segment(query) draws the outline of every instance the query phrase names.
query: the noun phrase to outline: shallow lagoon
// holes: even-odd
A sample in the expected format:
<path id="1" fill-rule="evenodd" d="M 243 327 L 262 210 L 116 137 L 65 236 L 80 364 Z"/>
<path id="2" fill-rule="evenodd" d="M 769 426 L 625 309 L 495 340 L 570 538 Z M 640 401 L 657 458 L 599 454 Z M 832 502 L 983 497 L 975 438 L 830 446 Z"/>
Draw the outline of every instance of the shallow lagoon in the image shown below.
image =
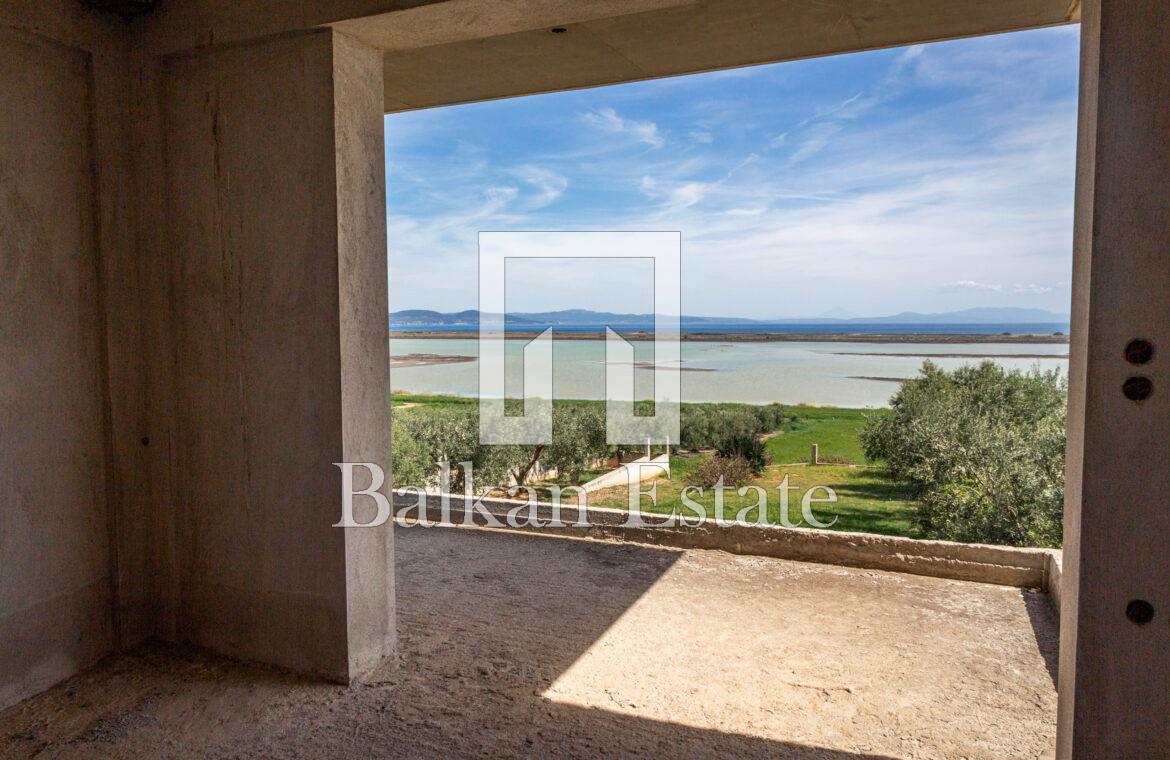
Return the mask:
<path id="1" fill-rule="evenodd" d="M 683 401 L 775 402 L 854 407 L 884 407 L 899 385 L 893 378 L 913 378 L 927 356 L 901 356 L 897 354 L 932 355 L 936 363 L 947 369 L 982 360 L 983 355 L 997 355 L 990 360 L 1009 368 L 1058 368 L 1067 374 L 1067 344 L 950 344 L 803 342 L 752 343 L 687 341 L 681 345 Z M 555 397 L 599 399 L 604 396 L 604 340 L 563 340 L 554 342 L 554 393 Z M 470 362 L 397 368 L 391 372 L 391 384 L 395 391 L 475 395 L 478 387 L 478 363 Z M 392 355 L 426 354 L 476 356 L 479 350 L 475 339 L 393 339 L 389 342 Z M 524 341 L 508 340 L 509 394 L 520 392 L 520 362 Z M 653 372 L 649 369 L 634 369 L 637 397 L 649 396 Z M 634 342 L 637 362 L 653 362 L 653 343 Z"/>

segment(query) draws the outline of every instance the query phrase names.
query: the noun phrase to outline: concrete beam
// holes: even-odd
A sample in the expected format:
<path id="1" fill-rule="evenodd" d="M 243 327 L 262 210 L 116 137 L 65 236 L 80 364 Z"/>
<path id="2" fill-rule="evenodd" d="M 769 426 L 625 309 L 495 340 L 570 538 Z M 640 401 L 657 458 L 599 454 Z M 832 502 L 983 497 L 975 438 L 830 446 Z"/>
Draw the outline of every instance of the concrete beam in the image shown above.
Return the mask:
<path id="1" fill-rule="evenodd" d="M 1166 148 L 1170 125 L 1170 5 L 1163 0 L 1094 0 L 1086 3 L 1082 35 L 1081 100 L 1077 177 L 1064 575 L 1059 676 L 1058 758 L 1086 759 L 1166 757 L 1170 716 L 1170 565 L 1165 559 L 1170 543 L 1170 443 L 1166 422 L 1170 411 L 1170 151 Z M 1127 346 L 1136 339 L 1152 342 L 1153 356 L 1148 361 Z M 1147 378 L 1153 386 L 1147 398 L 1145 384 L 1132 378 Z"/>
<path id="2" fill-rule="evenodd" d="M 388 112 L 662 77 L 704 71 L 1068 23 L 1079 20 L 1080 4 L 1069 0 L 939 0 L 804 2 L 793 0 L 698 0 L 661 3 L 647 10 L 646 3 L 628 4 L 623 14 L 607 13 L 583 20 L 566 11 L 559 17 L 548 12 L 476 27 L 477 16 L 452 17 L 447 2 L 377 18 L 352 20 L 338 26 L 386 51 L 384 75 L 386 106 Z M 442 42 L 444 35 L 455 36 L 463 31 L 469 39 Z M 550 26 L 565 27 L 565 33 L 550 34 Z M 429 18 L 428 32 L 416 31 Z"/>
<path id="3" fill-rule="evenodd" d="M 385 53 L 385 108 L 387 112 L 599 85 L 1074 22 L 1080 18 L 1080 0 L 898 0 L 823 0 L 592 0 L 586 3 L 573 0 L 308 0 L 289 5 L 257 0 L 192 0 L 162 4 L 131 23 L 136 49 L 155 57 L 200 47 L 230 45 L 329 25 Z M 551 27 L 565 27 L 565 34 L 550 35 Z"/>

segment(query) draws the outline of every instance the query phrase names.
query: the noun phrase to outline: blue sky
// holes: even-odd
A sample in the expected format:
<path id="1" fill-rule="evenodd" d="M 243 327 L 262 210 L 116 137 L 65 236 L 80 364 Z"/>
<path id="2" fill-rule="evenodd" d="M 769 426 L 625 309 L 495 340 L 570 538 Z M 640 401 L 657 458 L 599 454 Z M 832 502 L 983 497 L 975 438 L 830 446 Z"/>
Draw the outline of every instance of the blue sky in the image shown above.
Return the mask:
<path id="1" fill-rule="evenodd" d="M 680 230 L 683 247 L 682 311 L 688 314 L 777 318 L 846 312 L 863 316 L 987 306 L 1037 307 L 1068 313 L 1075 150 L 1078 26 L 984 37 L 386 116 L 390 308 L 465 309 L 477 306 L 477 233 L 482 230 Z M 634 262 L 619 272 L 605 272 L 596 261 L 537 263 L 509 272 L 509 310 L 581 308 L 627 312 L 644 310 L 649 271 Z"/>

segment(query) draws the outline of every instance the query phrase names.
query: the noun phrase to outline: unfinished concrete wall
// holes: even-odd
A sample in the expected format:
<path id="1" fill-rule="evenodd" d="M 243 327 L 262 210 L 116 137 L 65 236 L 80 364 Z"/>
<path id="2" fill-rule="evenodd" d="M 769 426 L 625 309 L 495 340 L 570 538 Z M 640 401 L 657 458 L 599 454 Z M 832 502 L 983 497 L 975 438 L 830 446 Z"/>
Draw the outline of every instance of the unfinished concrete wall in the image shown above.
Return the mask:
<path id="1" fill-rule="evenodd" d="M 1170 541 L 1170 441 L 1166 431 L 1170 405 L 1170 155 L 1166 142 L 1170 129 L 1170 5 L 1163 0 L 1096 0 L 1086 3 L 1082 38 L 1081 107 L 1075 246 L 1072 362 L 1070 366 L 1070 413 L 1058 737 L 1060 758 L 1167 757 L 1167 727 L 1170 723 L 1170 657 L 1170 565 L 1164 560 Z M 1151 342 L 1152 357 L 1126 349 L 1135 339 Z"/>
<path id="2" fill-rule="evenodd" d="M 178 636 L 221 652 L 349 681 L 377 663 L 393 649 L 391 528 L 345 531 L 331 526 L 339 520 L 340 473 L 333 462 L 372 461 L 388 467 L 389 449 L 384 197 L 379 55 L 322 30 L 172 56 L 163 63 L 162 88 L 167 240 L 172 269 L 176 417 L 174 437 L 179 578 Z"/>
<path id="3" fill-rule="evenodd" d="M 105 298 L 108 272 L 102 260 L 104 245 L 117 234 L 99 197 L 104 189 L 116 198 L 116 162 L 108 161 L 100 185 L 98 169 L 109 141 L 108 103 L 99 110 L 96 86 L 106 84 L 109 62 L 106 51 L 95 53 L 86 42 L 105 31 L 100 20 L 57 6 L 18 18 L 0 13 L 0 303 L 0 559 L 0 708 L 42 689 L 94 662 L 114 646 L 110 539 L 113 532 L 110 419 L 107 397 Z"/>

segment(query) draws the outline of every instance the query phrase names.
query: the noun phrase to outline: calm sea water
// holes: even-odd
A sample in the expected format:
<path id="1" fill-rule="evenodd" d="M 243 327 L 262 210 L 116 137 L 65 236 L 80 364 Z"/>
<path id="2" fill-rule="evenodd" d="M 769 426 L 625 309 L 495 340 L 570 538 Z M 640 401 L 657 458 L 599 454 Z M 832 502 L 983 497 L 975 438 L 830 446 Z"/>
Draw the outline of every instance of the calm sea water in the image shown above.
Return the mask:
<path id="1" fill-rule="evenodd" d="M 884 407 L 899 385 L 893 378 L 913 378 L 924 361 L 924 356 L 897 356 L 901 354 L 935 355 L 934 362 L 948 369 L 981 360 L 982 354 L 1019 355 L 1044 354 L 1046 358 L 995 358 L 990 360 L 1008 368 L 1058 368 L 1067 374 L 1067 344 L 888 344 L 827 342 L 781 343 L 684 342 L 681 347 L 684 368 L 698 370 L 681 373 L 683 400 L 695 402 L 726 401 L 754 403 L 780 402 L 853 407 Z M 563 340 L 554 342 L 554 394 L 560 398 L 603 399 L 605 343 L 599 340 Z M 475 395 L 478 388 L 478 364 L 473 362 L 392 369 L 390 382 L 396 391 Z M 476 339 L 404 339 L 391 337 L 391 355 L 426 354 L 477 356 Z M 523 341 L 509 340 L 508 344 L 510 393 L 518 393 Z M 649 396 L 652 370 L 635 369 L 635 390 L 639 398 Z M 653 343 L 634 342 L 636 360 L 653 362 Z M 941 354 L 966 354 L 960 358 L 937 358 Z"/>

